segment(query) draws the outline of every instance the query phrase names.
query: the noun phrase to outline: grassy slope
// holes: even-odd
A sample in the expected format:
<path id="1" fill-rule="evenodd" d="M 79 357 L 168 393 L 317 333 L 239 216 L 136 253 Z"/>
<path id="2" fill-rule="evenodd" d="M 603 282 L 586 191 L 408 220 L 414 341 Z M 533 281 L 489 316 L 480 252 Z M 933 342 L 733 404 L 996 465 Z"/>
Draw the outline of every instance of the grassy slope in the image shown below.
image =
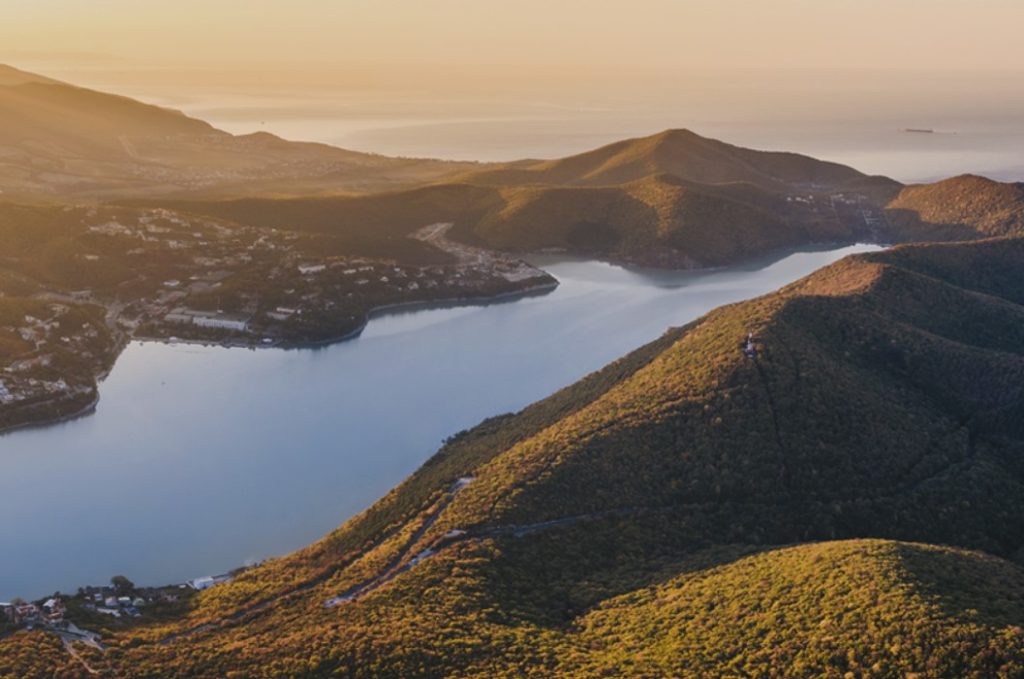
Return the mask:
<path id="1" fill-rule="evenodd" d="M 572 625 L 578 651 L 562 662 L 574 671 L 591 676 L 765 676 L 783 674 L 795 676 L 918 676 L 973 677 L 1011 676 L 1024 671 L 1024 633 L 1019 626 L 1024 617 L 1024 569 L 985 554 L 911 543 L 859 540 L 806 545 L 760 553 L 705 570 L 682 574 L 667 582 L 607 601 Z"/>
<path id="2" fill-rule="evenodd" d="M 485 676 L 563 673 L 584 676 L 735 672 L 841 676 L 875 666 L 873 677 L 913 671 L 934 675 L 1014 676 L 1023 656 L 1020 568 L 993 557 L 954 550 L 889 542 L 838 542 L 760 553 L 773 544 L 867 537 L 945 543 L 1019 558 L 1024 532 L 1024 431 L 1020 427 L 1024 378 L 1024 239 L 1003 239 L 956 245 L 915 246 L 847 259 L 773 295 L 722 308 L 514 416 L 499 417 L 457 437 L 399 488 L 321 542 L 247 573 L 235 583 L 206 592 L 183 623 L 115 635 L 105 660 L 127 674 L 160 671 L 181 676 L 219 676 L 231 669 L 264 676 L 286 673 L 435 676 L 459 669 Z M 438 542 L 453 527 L 470 534 L 356 602 L 327 610 L 323 601 Z M 742 357 L 738 343 L 750 327 L 764 342 L 758 364 Z M 156 642 L 167 634 L 210 622 L 221 625 L 163 645 Z M 471 473 L 477 479 L 447 505 L 446 490 L 454 479 Z M 309 588 L 269 601 L 305 582 Z"/>

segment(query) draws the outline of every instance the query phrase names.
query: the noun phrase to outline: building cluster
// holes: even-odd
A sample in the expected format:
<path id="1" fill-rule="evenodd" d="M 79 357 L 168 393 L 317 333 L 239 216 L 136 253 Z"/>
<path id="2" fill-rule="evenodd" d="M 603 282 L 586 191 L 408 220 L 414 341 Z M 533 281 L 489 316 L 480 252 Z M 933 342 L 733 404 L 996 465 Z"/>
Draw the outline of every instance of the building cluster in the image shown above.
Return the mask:
<path id="1" fill-rule="evenodd" d="M 63 621 L 66 611 L 66 605 L 61 597 L 51 597 L 41 604 L 26 602 L 0 602 L 0 617 L 10 624 L 15 625 L 31 626 L 45 624 L 54 624 Z"/>
<path id="2" fill-rule="evenodd" d="M 37 413 L 66 401 L 87 405 L 95 395 L 94 377 L 106 369 L 117 341 L 129 337 L 217 341 L 248 346 L 308 343 L 346 336 L 359 329 L 371 309 L 395 304 L 478 297 L 506 292 L 545 274 L 519 259 L 448 240 L 448 224 L 432 225 L 411 236 L 449 254 L 455 261 L 444 264 L 404 264 L 394 260 L 356 256 L 318 256 L 309 252 L 301 234 L 236 224 L 159 209 L 82 207 L 82 238 L 75 241 L 72 291 L 38 293 L 37 299 L 46 300 L 14 323 L 0 327 L 0 343 L 8 349 L 6 363 L 0 363 L 0 427 L 6 412 Z M 83 304 L 106 307 L 106 314 L 83 325 L 77 312 L 74 323 L 61 321 L 67 312 L 81 310 Z M 125 271 L 125 279 L 111 279 L 111 271 Z"/>
<path id="3" fill-rule="evenodd" d="M 22 347 L 12 351 L 6 364 L 0 364 L 0 406 L 16 405 L 55 397 L 73 397 L 90 390 L 90 385 L 70 384 L 58 366 L 57 354 L 71 352 L 87 361 L 96 360 L 92 350 L 100 332 L 96 326 L 87 324 L 71 332 L 62 328 L 61 321 L 70 309 L 66 304 L 49 304 L 44 307 L 50 314 L 44 318 L 31 314 L 23 314 L 19 323 L 0 326 L 0 338 L 6 341 L 8 347 Z"/>
<path id="4" fill-rule="evenodd" d="M 198 327 L 232 331 L 237 332 L 248 332 L 251 315 L 231 313 L 200 311 L 184 308 L 179 308 L 165 315 L 163 321 L 173 324 L 190 324 Z"/>

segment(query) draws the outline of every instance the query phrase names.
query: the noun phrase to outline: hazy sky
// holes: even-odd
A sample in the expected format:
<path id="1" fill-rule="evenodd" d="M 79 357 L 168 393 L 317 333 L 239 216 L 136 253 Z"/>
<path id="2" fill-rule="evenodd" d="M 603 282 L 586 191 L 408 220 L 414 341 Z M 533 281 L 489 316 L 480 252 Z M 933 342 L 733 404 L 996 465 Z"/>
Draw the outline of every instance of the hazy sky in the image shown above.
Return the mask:
<path id="1" fill-rule="evenodd" d="M 507 73 L 599 73 L 604 70 L 711 73 L 736 69 L 851 68 L 889 68 L 933 70 L 1013 70 L 1024 65 L 1024 41 L 1019 38 L 1024 21 L 1024 1 L 1007 0 L 1 0 L 0 59 L 17 62 L 55 55 L 96 62 L 122 61 L 125 66 L 202 66 L 214 69 L 301 64 L 313 68 L 394 67 L 405 70 Z"/>
<path id="2" fill-rule="evenodd" d="M 237 134 L 265 130 L 289 137 L 390 154 L 491 160 L 564 155 L 625 137 L 681 126 L 751 147 L 796 150 L 911 179 L 971 170 L 1008 178 L 1024 176 L 1020 160 L 1024 139 L 1024 0 L 0 0 L 0 61 L 90 87 L 177 108 Z M 952 133 L 923 139 L 898 134 L 905 127 L 925 127 Z"/>

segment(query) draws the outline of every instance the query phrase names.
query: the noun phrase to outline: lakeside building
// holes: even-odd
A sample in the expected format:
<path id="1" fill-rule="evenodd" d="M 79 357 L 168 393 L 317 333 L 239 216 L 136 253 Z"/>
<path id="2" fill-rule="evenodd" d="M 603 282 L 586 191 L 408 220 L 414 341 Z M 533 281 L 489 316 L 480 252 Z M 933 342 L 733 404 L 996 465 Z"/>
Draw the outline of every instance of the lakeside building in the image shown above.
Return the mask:
<path id="1" fill-rule="evenodd" d="M 197 314 L 193 316 L 193 324 L 203 327 L 233 330 L 243 332 L 248 330 L 249 320 L 248 316 L 237 314 Z"/>
<path id="2" fill-rule="evenodd" d="M 231 330 L 242 332 L 248 331 L 250 318 L 248 315 L 211 312 L 184 309 L 180 309 L 164 315 L 164 321 L 170 323 L 191 324 L 202 327 Z"/>

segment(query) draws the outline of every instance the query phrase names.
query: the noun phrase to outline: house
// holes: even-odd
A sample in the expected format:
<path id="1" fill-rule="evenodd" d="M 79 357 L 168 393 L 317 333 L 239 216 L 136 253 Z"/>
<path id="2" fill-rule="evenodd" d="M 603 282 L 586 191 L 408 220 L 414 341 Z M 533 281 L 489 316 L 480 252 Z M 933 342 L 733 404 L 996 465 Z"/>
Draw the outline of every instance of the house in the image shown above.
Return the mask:
<path id="1" fill-rule="evenodd" d="M 221 583 L 230 581 L 233 577 L 229 574 L 220 574 L 222 575 L 205 576 L 188 581 L 187 585 L 198 591 L 200 591 Z"/>
<path id="2" fill-rule="evenodd" d="M 194 312 L 192 319 L 193 324 L 202 327 L 222 329 L 244 332 L 248 330 L 250 317 L 238 314 L 216 313 Z"/>
<path id="3" fill-rule="evenodd" d="M 30 622 L 37 621 L 40 617 L 40 610 L 34 603 L 27 603 L 25 604 L 17 605 L 14 607 L 15 613 L 14 618 L 14 622 Z"/>
<path id="4" fill-rule="evenodd" d="M 64 601 L 58 598 L 49 598 L 43 605 L 43 610 L 47 619 L 52 622 L 62 620 L 66 611 Z"/>
<path id="5" fill-rule="evenodd" d="M 248 330 L 251 317 L 247 315 L 204 311 L 180 308 L 164 316 L 164 321 L 170 323 L 191 324 L 202 327 L 222 329 L 244 332 Z"/>
<path id="6" fill-rule="evenodd" d="M 304 275 L 308 275 L 324 271 L 326 268 L 326 264 L 303 264 L 298 266 L 299 272 Z"/>
<path id="7" fill-rule="evenodd" d="M 192 317 L 190 314 L 176 311 L 169 313 L 164 316 L 164 321 L 168 323 L 175 323 L 188 324 L 192 323 Z"/>

